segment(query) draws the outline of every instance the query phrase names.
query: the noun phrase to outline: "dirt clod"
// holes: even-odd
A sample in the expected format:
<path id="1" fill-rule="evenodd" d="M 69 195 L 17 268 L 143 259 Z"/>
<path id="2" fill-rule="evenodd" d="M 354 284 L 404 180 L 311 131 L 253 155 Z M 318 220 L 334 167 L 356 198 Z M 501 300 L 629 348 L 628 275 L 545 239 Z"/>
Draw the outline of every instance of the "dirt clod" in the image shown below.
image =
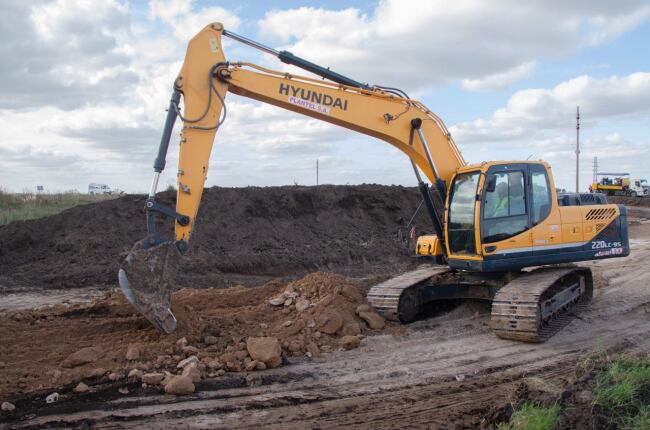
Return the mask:
<path id="1" fill-rule="evenodd" d="M 13 412 L 16 408 L 14 404 L 4 401 L 1 406 L 1 410 L 7 412 Z"/>
<path id="2" fill-rule="evenodd" d="M 87 347 L 79 350 L 69 355 L 62 363 L 62 367 L 67 368 L 71 368 L 95 362 L 96 361 L 104 356 L 104 353 L 102 349 L 96 346 L 94 347 Z"/>
<path id="3" fill-rule="evenodd" d="M 359 337 L 357 336 L 343 336 L 341 339 L 341 347 L 346 350 L 354 349 L 355 348 L 359 347 L 361 341 Z"/>
<path id="4" fill-rule="evenodd" d="M 167 394 L 182 395 L 186 395 L 194 393 L 195 389 L 192 379 L 188 376 L 181 375 L 172 377 L 169 382 L 165 385 L 164 389 Z"/>
<path id="5" fill-rule="evenodd" d="M 85 393 L 89 391 L 90 389 L 90 387 L 86 384 L 83 382 L 79 382 L 75 388 L 72 390 L 76 393 Z"/>
<path id="6" fill-rule="evenodd" d="M 163 380 L 166 374 L 162 373 L 147 373 L 142 376 L 142 382 L 148 385 L 160 385 Z"/>
<path id="7" fill-rule="evenodd" d="M 140 358 L 141 354 L 141 346 L 137 344 L 129 344 L 128 348 L 127 349 L 125 359 L 131 361 L 137 360 Z"/>
<path id="8" fill-rule="evenodd" d="M 372 312 L 360 312 L 359 317 L 363 319 L 368 325 L 371 329 L 376 330 L 380 330 L 384 328 L 385 322 L 384 318 L 375 312 L 371 311 Z"/>
<path id="9" fill-rule="evenodd" d="M 281 348 L 277 338 L 271 337 L 248 337 L 246 344 L 248 352 L 253 359 L 261 361 L 271 368 L 280 366 L 282 361 L 281 354 Z"/>

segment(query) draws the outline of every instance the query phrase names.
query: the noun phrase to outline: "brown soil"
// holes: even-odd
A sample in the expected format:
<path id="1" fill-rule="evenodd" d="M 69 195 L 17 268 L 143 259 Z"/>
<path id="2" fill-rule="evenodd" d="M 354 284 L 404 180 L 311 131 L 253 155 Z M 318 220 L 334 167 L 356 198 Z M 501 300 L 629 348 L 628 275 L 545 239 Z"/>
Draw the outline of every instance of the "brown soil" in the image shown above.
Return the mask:
<path id="1" fill-rule="evenodd" d="M 628 206 L 635 206 L 650 207 L 650 197 L 629 197 L 611 196 L 606 197 L 610 203 L 620 204 Z"/>
<path id="2" fill-rule="evenodd" d="M 15 398 L 31 392 L 43 390 L 66 392 L 81 380 L 90 385 L 106 383 L 108 373 L 115 372 L 124 376 L 132 369 L 177 373 L 176 363 L 194 354 L 205 364 L 219 362 L 216 367 L 231 371 L 243 370 L 248 358 L 245 345 L 247 337 L 269 336 L 279 338 L 285 356 L 301 357 L 339 349 L 342 336 L 373 332 L 356 313 L 357 306 L 365 304 L 365 289 L 359 284 L 336 274 L 314 273 L 286 285 L 273 281 L 259 288 L 236 287 L 225 289 L 182 289 L 174 294 L 173 309 L 178 319 L 178 328 L 172 336 L 161 335 L 129 305 L 118 290 L 112 290 L 103 297 L 85 305 L 58 305 L 37 310 L 8 311 L 0 315 L 0 331 L 3 341 L 0 359 L 5 364 L 0 381 L 0 398 Z M 87 347 L 99 348 L 103 356 L 94 362 L 67 369 L 62 364 L 69 355 Z M 129 344 L 140 350 L 140 357 L 130 362 L 125 358 Z M 275 306 L 268 302 L 280 297 L 283 303 Z M 308 308 L 299 311 L 296 306 L 298 300 Z M 389 325 L 390 331 L 394 332 L 400 328 Z M 207 345 L 206 336 L 214 336 Z M 98 368 L 103 370 L 97 375 L 93 374 Z"/>
<path id="3" fill-rule="evenodd" d="M 650 255 L 650 213 L 642 207 L 630 222 L 631 257 L 581 263 L 595 270 L 595 298 L 588 310 L 544 344 L 526 344 L 497 339 L 489 328 L 489 305 L 464 304 L 441 316 L 435 313 L 406 327 L 389 324 L 383 331 L 371 331 L 355 312 L 372 280 L 410 264 L 406 256 L 394 255 L 397 242 L 394 228 L 407 222 L 419 201 L 416 193 L 411 201 L 399 187 L 334 187 L 322 197 L 332 208 L 311 200 L 314 205 L 341 220 L 321 219 L 316 211 L 309 215 L 301 203 L 301 192 L 314 197 L 319 191 L 286 186 L 287 204 L 279 191 L 273 197 L 284 212 L 252 215 L 239 214 L 249 224 L 237 230 L 288 246 L 284 249 L 256 248 L 259 242 L 227 232 L 219 222 L 200 222 L 190 265 L 198 274 L 183 273 L 182 284 L 199 286 L 175 292 L 173 308 L 179 319 L 179 330 L 171 336 L 160 336 L 145 319 L 135 313 L 118 291 L 113 289 L 89 304 L 60 304 L 47 308 L 0 312 L 0 400 L 16 404 L 15 412 L 0 414 L 0 427 L 49 428 L 243 428 L 475 428 L 507 420 L 509 404 L 524 399 L 551 399 L 528 382 L 533 377 L 561 387 L 573 382 L 577 363 L 595 350 L 650 352 L 650 302 L 648 262 Z M 101 204 L 77 209 L 77 220 L 59 216 L 37 223 L 15 223 L 0 229 L 0 284 L 33 294 L 44 288 L 81 285 L 111 286 L 119 256 L 144 234 L 140 197 L 127 196 L 109 212 Z M 177 397 L 162 394 L 157 387 L 147 387 L 123 374 L 133 368 L 177 372 L 176 362 L 194 354 L 206 365 L 216 361 L 234 371 L 248 360 L 241 344 L 249 335 L 280 337 L 285 365 L 275 369 L 217 375 L 206 369 L 194 395 Z M 308 271 L 312 264 L 367 276 L 358 282 L 332 273 L 315 273 L 295 281 L 274 280 L 258 288 L 218 288 L 236 272 L 264 276 Z M 85 347 L 100 347 L 102 356 L 92 363 L 70 368 L 60 366 L 68 355 Z M 90 216 L 105 220 L 110 216 L 115 223 L 114 235 L 105 249 L 95 238 Z M 355 332 L 357 323 L 363 339 L 359 348 L 340 352 L 343 335 Z M 234 207 L 246 190 L 210 189 Z M 125 356 L 130 344 L 142 350 L 140 359 L 128 361 Z M 330 336 L 321 327 L 339 319 L 331 314 L 340 315 L 340 327 Z M 90 392 L 79 394 L 71 392 L 80 379 L 92 387 Z M 47 405 L 44 398 L 55 389 L 62 395 L 59 402 Z M 295 302 L 302 297 L 314 305 L 299 313 Z M 84 273 L 84 251 L 96 262 Z M 377 206 L 388 200 L 399 208 L 390 211 Z M 259 197 L 277 189 L 251 189 Z M 108 381 L 108 371 L 121 373 L 121 379 Z M 229 223 L 235 223 L 224 208 L 218 213 Z M 249 254 L 259 267 L 247 266 Z M 292 216 L 287 208 L 304 208 Z M 210 204 L 220 207 L 217 198 L 208 198 Z M 288 305 L 275 301 L 281 294 Z M 56 248 L 67 241 L 75 246 Z M 370 236 L 372 247 L 361 240 Z M 335 227 L 346 234 L 337 237 Z M 385 197 L 368 200 L 373 194 Z"/>
<path id="4" fill-rule="evenodd" d="M 405 244 L 398 240 L 398 230 L 408 223 L 421 200 L 417 189 L 394 186 L 361 185 L 357 186 L 210 188 L 205 190 L 190 251 L 179 273 L 178 284 L 185 287 L 204 288 L 242 283 L 260 283 L 272 277 L 301 274 L 317 270 L 331 270 L 359 274 L 376 271 L 389 273 L 400 270 L 412 263 Z M 71 208 L 57 215 L 38 220 L 11 223 L 0 227 L 0 291 L 8 292 L 17 290 L 38 288 L 115 287 L 118 266 L 134 243 L 146 235 L 144 196 L 130 195 L 118 199 Z M 416 220 L 420 232 L 430 226 L 421 210 Z M 158 200 L 171 206 L 176 195 L 164 191 Z M 163 232 L 169 233 L 173 222 L 167 220 L 161 227 Z"/>

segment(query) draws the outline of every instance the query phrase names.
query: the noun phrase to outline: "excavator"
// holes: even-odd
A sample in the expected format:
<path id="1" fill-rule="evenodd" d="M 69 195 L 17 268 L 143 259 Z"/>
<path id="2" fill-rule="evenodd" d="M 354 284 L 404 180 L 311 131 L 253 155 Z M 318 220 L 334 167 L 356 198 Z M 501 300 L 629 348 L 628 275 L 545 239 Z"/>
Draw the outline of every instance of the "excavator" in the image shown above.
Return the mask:
<path id="1" fill-rule="evenodd" d="M 394 146 L 409 158 L 433 229 L 417 239 L 416 253 L 426 264 L 370 288 L 366 299 L 385 318 L 406 323 L 413 321 L 424 308 L 438 301 L 482 300 L 491 302 L 491 328 L 499 338 L 542 343 L 571 321 L 593 296 L 593 278 L 590 268 L 578 266 L 575 262 L 627 256 L 630 252 L 626 208 L 583 193 L 568 199 L 557 195 L 551 166 L 542 161 L 495 161 L 467 164 L 442 120 L 428 108 L 397 88 L 359 82 L 285 51 L 279 51 L 225 29 L 221 23 L 209 24 L 190 40 L 184 62 L 175 82 L 154 167 L 154 175 L 145 205 L 148 236 L 136 243 L 120 266 L 118 277 L 120 287 L 127 300 L 163 334 L 175 331 L 176 319 L 170 308 L 175 275 L 188 249 L 198 212 L 215 135 L 226 117 L 225 95 L 230 92 L 362 133 Z M 221 44 L 224 37 L 240 42 L 321 78 L 295 75 L 246 62 L 227 61 Z M 176 205 L 174 209 L 156 201 L 156 192 L 177 117 L 183 122 L 180 134 Z M 158 217 L 174 219 L 174 238 L 163 237 L 157 230 Z"/>

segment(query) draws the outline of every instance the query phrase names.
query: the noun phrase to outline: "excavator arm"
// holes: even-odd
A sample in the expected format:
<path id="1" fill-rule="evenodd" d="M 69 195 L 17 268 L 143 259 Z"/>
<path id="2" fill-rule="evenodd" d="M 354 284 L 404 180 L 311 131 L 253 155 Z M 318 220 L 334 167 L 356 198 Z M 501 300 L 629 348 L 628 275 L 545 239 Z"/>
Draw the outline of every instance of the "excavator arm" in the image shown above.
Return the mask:
<path id="1" fill-rule="evenodd" d="M 170 309 L 174 278 L 181 256 L 186 253 L 200 203 L 215 135 L 226 117 L 225 97 L 228 92 L 267 103 L 374 137 L 392 145 L 407 155 L 411 161 L 436 235 L 443 241 L 444 205 L 446 187 L 456 170 L 466 164 L 441 119 L 419 102 L 411 99 L 398 90 L 363 84 L 283 51 L 279 52 L 223 29 L 222 24 L 214 23 L 207 26 L 190 41 L 184 63 L 175 82 L 157 158 L 154 164 L 154 177 L 146 203 L 148 236 L 135 245 L 121 266 L 119 274 L 120 287 L 129 301 L 162 332 L 169 333 L 175 329 L 176 321 Z M 222 36 L 227 36 L 276 56 L 283 62 L 295 65 L 321 76 L 326 80 L 315 79 L 272 70 L 249 63 L 227 61 L 222 48 Z M 180 139 L 176 209 L 166 207 L 155 201 L 159 175 L 165 167 L 165 160 L 174 124 L 178 116 L 183 122 Z M 175 238 L 171 240 L 161 237 L 156 230 L 156 215 L 161 215 L 175 219 Z M 420 172 L 435 186 L 432 191 L 423 180 Z M 182 114 L 180 107 L 181 95 L 184 102 Z"/>

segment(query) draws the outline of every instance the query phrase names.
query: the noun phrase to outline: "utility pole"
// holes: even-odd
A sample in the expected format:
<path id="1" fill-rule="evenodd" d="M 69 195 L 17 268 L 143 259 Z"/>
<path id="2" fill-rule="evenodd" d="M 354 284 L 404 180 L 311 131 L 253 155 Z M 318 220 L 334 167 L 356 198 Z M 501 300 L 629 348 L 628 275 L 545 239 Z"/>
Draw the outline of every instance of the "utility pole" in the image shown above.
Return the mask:
<path id="1" fill-rule="evenodd" d="M 579 194 L 579 160 L 580 150 L 579 139 L 580 121 L 580 117 L 579 106 L 577 106 L 576 121 L 576 151 L 575 149 L 576 157 L 576 188 L 575 192 Z"/>
<path id="2" fill-rule="evenodd" d="M 594 157 L 593 164 L 593 176 L 592 183 L 596 183 L 597 182 L 598 164 L 598 158 L 596 157 Z"/>
<path id="3" fill-rule="evenodd" d="M 317 158 L 316 163 L 316 185 L 319 185 L 319 161 Z"/>

